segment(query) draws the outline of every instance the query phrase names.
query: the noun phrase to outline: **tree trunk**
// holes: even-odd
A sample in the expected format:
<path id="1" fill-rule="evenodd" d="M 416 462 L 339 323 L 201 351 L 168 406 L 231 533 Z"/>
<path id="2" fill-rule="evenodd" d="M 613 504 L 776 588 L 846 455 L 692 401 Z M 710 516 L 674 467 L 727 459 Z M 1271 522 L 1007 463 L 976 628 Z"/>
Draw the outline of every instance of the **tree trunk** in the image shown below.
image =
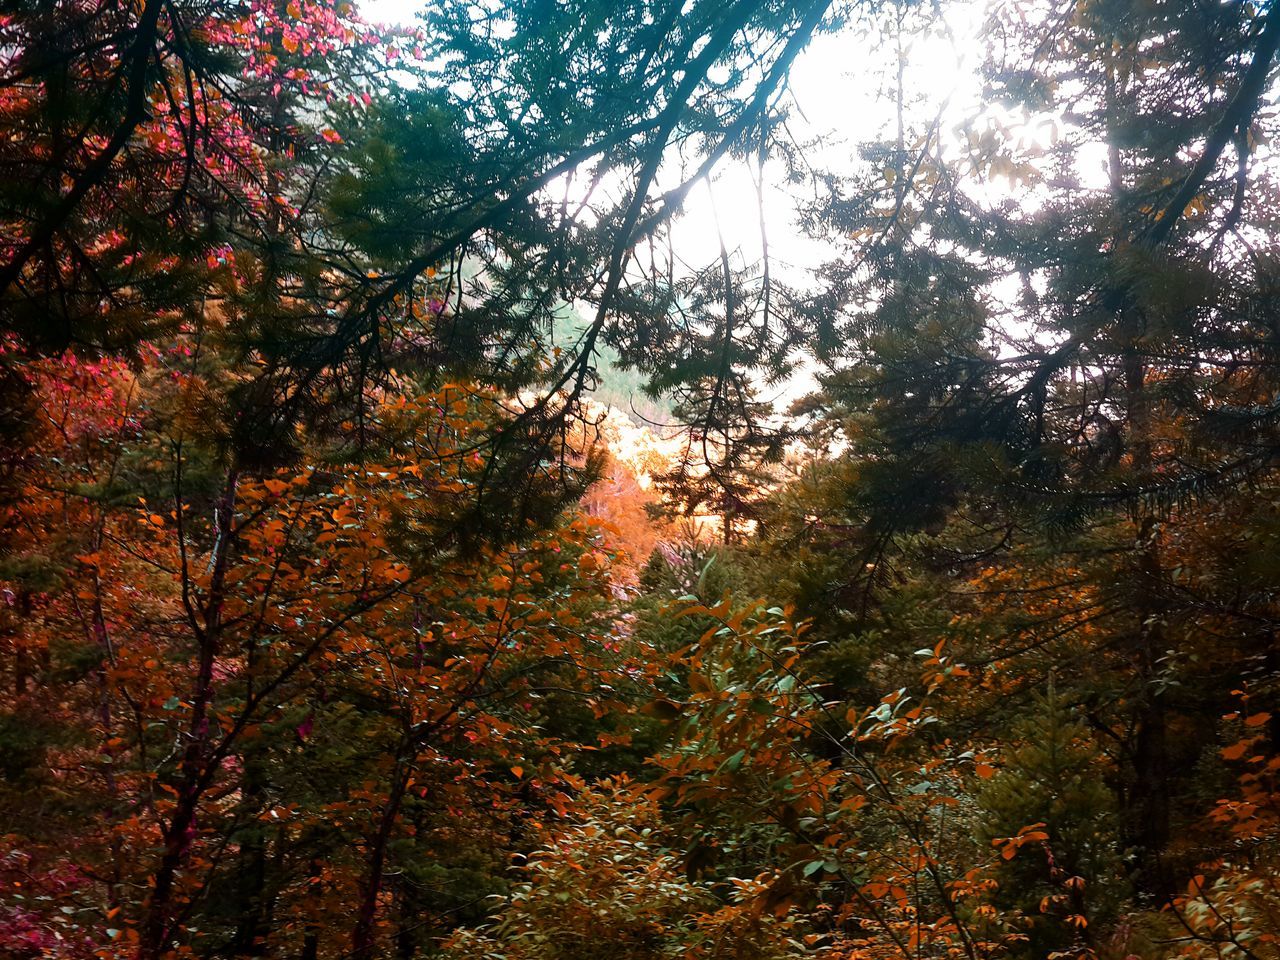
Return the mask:
<path id="1" fill-rule="evenodd" d="M 385 873 L 387 849 L 399 814 L 409 777 L 409 765 L 397 762 L 393 775 L 391 790 L 371 846 L 369 857 L 369 867 L 352 939 L 352 957 L 361 960 L 369 955 L 373 948 L 374 930 L 378 902 Z"/>
<path id="2" fill-rule="evenodd" d="M 153 877 L 152 887 L 139 929 L 138 960 L 158 960 L 166 951 L 173 934 L 174 893 L 179 872 L 187 862 L 190 848 L 196 834 L 196 816 L 198 807 L 212 774 L 209 768 L 209 749 L 211 742 L 211 717 L 214 694 L 214 667 L 220 648 L 224 591 L 234 534 L 233 521 L 237 476 L 234 471 L 229 474 L 225 490 L 216 509 L 213 567 L 207 599 L 199 611 L 191 610 L 191 625 L 197 644 L 198 667 L 192 697 L 192 710 L 187 732 L 187 742 L 177 777 L 177 799 L 169 824 L 163 827 L 164 852 Z"/>

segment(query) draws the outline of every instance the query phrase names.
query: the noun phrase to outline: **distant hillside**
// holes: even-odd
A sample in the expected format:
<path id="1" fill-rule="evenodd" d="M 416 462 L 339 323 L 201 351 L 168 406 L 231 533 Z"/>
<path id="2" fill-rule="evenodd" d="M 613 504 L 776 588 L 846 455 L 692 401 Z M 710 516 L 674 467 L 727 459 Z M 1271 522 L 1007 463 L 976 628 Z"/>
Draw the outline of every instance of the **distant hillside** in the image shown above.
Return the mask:
<path id="1" fill-rule="evenodd" d="M 645 378 L 640 372 L 619 367 L 617 351 L 607 344 L 601 344 L 598 350 L 597 366 L 600 376 L 600 385 L 592 393 L 592 399 L 623 414 L 636 424 L 647 424 L 660 431 L 671 418 L 672 405 L 668 397 L 652 398 L 645 391 Z M 562 319 L 557 321 L 557 328 L 554 332 L 555 341 L 562 343 L 572 340 L 588 326 L 588 320 L 570 304 L 561 305 L 560 312 Z"/>

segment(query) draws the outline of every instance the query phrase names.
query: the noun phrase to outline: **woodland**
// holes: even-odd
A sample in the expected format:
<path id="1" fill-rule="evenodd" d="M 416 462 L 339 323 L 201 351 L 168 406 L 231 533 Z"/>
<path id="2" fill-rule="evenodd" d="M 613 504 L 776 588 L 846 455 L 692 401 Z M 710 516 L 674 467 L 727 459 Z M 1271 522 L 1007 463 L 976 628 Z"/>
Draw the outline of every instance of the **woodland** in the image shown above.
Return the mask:
<path id="1" fill-rule="evenodd" d="M 1280 1 L 1255 0 L 433 0 L 399 26 L 377 25 L 349 0 L 0 0 L 0 959 L 447 960 L 1275 960 L 1280 957 L 1280 172 L 1276 157 Z M 811 132 L 790 80 L 819 45 L 836 55 L 882 117 L 841 142 Z M 757 186 L 725 199 L 757 226 L 704 257 L 680 240 L 701 190 L 731 170 Z M 968 44 L 974 106 L 924 95 L 915 48 Z"/>

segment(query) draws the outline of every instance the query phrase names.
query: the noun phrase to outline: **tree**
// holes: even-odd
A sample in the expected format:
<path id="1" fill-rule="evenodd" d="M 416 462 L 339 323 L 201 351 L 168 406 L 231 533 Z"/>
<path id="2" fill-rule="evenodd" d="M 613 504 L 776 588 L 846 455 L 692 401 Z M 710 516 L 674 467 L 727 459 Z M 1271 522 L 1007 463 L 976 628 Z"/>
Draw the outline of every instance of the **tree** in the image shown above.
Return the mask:
<path id="1" fill-rule="evenodd" d="M 96 916 L 83 935 L 93 949 L 154 958 L 186 945 L 256 956 L 285 943 L 331 942 L 342 932 L 314 926 L 334 895 L 358 897 L 351 948 L 367 954 L 385 917 L 388 866 L 430 816 L 408 799 L 415 782 L 463 805 L 503 788 L 488 770 L 535 782 L 553 805 L 562 774 L 556 743 L 537 732 L 542 700 L 581 697 L 599 711 L 624 681 L 624 657 L 610 635 L 609 552 L 590 522 L 554 519 L 508 542 L 469 546 L 457 529 L 484 459 L 455 455 L 473 429 L 497 413 L 492 396 L 455 386 L 439 394 L 388 394 L 378 408 L 379 460 L 352 461 L 339 450 L 311 447 L 310 462 L 256 479 L 220 458 L 195 417 L 207 367 L 181 342 L 136 374 L 120 363 L 82 363 L 69 356 L 37 366 L 44 435 L 18 476 L 24 507 L 10 509 L 3 577 L 24 614 L 6 625 L 6 730 L 29 714 L 34 697 L 58 703 L 64 733 L 37 732 L 13 771 L 28 788 L 39 784 L 43 767 L 66 771 L 60 805 L 15 821 L 17 862 L 35 860 L 50 878 L 61 874 L 75 913 Z M 327 724 L 359 734 L 365 745 L 354 753 L 312 750 Z M 95 808 L 99 815 L 76 849 L 59 849 L 59 831 Z M 335 857 L 316 876 L 317 848 L 341 842 L 359 853 Z M 61 931 L 37 911 L 21 920 L 51 934 Z"/>
<path id="2" fill-rule="evenodd" d="M 1035 710 L 1015 732 L 1021 744 L 1010 751 L 1000 772 L 989 782 L 978 798 L 985 818 L 981 837 L 1004 846 L 1007 865 L 1002 868 L 998 900 L 1011 901 L 1033 920 L 1026 949 L 1029 956 L 1046 956 L 1074 948 L 1080 952 L 1093 940 L 1093 929 L 1112 919 L 1124 892 L 1119 852 L 1116 845 L 1114 798 L 1103 782 L 1105 767 L 1087 728 L 1071 721 L 1057 700 L 1046 698 L 1035 704 Z M 1029 824 L 1036 824 L 1045 835 L 1041 846 L 1022 853 L 1001 839 L 1016 836 Z"/>

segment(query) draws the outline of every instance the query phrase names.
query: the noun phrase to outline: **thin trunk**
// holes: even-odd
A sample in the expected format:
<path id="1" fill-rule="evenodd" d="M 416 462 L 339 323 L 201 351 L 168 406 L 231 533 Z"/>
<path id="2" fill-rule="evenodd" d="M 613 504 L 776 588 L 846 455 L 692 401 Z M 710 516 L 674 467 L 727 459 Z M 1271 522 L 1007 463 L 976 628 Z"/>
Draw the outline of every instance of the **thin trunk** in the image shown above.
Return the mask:
<path id="1" fill-rule="evenodd" d="M 198 645 L 198 667 L 192 698 L 192 711 L 187 733 L 188 742 L 179 770 L 176 801 L 169 823 L 163 827 L 164 851 L 156 870 L 140 928 L 137 960 L 158 960 L 168 949 L 172 938 L 175 888 L 179 873 L 186 864 L 197 827 L 197 811 L 210 777 L 207 767 L 211 733 L 211 717 L 214 694 L 214 667 L 220 648 L 225 581 L 232 549 L 237 474 L 233 471 L 228 477 L 226 489 L 216 509 L 214 557 L 209 592 L 198 619 L 193 617 L 192 626 Z"/>
<path id="2" fill-rule="evenodd" d="M 16 628 L 13 632 L 16 638 L 15 653 L 14 693 L 20 699 L 26 694 L 29 681 L 33 679 L 34 669 L 32 658 L 21 637 L 21 628 Z M 32 601 L 30 591 L 24 589 L 20 592 L 19 608 L 21 612 L 21 623 L 25 624 L 30 622 L 32 615 Z"/>
<path id="3" fill-rule="evenodd" d="M 1162 857 L 1170 836 L 1170 812 L 1168 800 L 1168 777 L 1167 708 L 1159 675 L 1165 640 L 1161 627 L 1157 590 L 1163 578 L 1159 528 L 1153 517 L 1145 517 L 1135 530 L 1137 555 L 1133 592 L 1136 640 L 1134 656 L 1137 690 L 1132 779 L 1127 816 L 1129 839 L 1137 854 L 1135 886 L 1161 904 L 1173 893 Z M 1132 469 L 1139 485 L 1145 484 L 1153 474 L 1150 400 L 1145 381 L 1146 368 L 1135 336 L 1124 357 Z"/>
<path id="4" fill-rule="evenodd" d="M 241 841 L 234 888 L 232 892 L 237 925 L 230 947 L 231 955 L 237 957 L 260 957 L 265 949 L 267 904 L 266 898 L 268 846 L 265 835 L 265 825 L 255 820 L 247 829 Z M 265 791 L 265 778 L 260 759 L 252 755 L 244 757 L 244 776 L 242 788 L 245 809 L 252 815 Z"/>
<path id="5" fill-rule="evenodd" d="M 307 910 L 305 920 L 303 944 L 298 960 L 318 960 L 320 935 L 323 928 L 317 916 L 317 910 Z M 314 889 L 323 873 L 321 860 L 315 855 L 320 841 L 317 836 L 304 834 L 302 838 L 301 848 L 312 852 L 307 873 L 307 889 Z"/>
<path id="6" fill-rule="evenodd" d="M 362 959 L 369 955 L 373 947 L 374 933 L 378 901 L 381 893 L 385 873 L 387 852 L 392 834 L 399 815 L 409 778 L 409 766 L 398 760 L 393 774 L 391 790 L 370 849 L 368 870 L 352 939 L 352 957 Z"/>
<path id="7" fill-rule="evenodd" d="M 1164 647 L 1156 593 L 1162 578 L 1158 526 L 1154 518 L 1146 515 L 1135 522 L 1135 563 L 1131 583 L 1134 620 L 1133 668 L 1138 687 L 1134 704 L 1134 738 L 1129 785 L 1122 796 L 1125 841 L 1137 853 L 1133 881 L 1139 891 L 1162 903 L 1172 891 L 1161 859 L 1169 838 L 1168 767 L 1165 702 L 1159 683 L 1159 663 Z M 1123 350 L 1122 369 L 1127 422 L 1126 439 L 1134 485 L 1145 486 L 1153 475 L 1152 412 L 1143 342 L 1146 322 L 1140 309 L 1130 304 L 1120 304 L 1114 325 Z M 1118 249 L 1124 238 L 1125 171 L 1120 146 L 1120 119 L 1126 111 L 1115 58 L 1132 54 L 1107 45 L 1106 116 L 1109 176 L 1114 212 L 1113 249 Z"/>

